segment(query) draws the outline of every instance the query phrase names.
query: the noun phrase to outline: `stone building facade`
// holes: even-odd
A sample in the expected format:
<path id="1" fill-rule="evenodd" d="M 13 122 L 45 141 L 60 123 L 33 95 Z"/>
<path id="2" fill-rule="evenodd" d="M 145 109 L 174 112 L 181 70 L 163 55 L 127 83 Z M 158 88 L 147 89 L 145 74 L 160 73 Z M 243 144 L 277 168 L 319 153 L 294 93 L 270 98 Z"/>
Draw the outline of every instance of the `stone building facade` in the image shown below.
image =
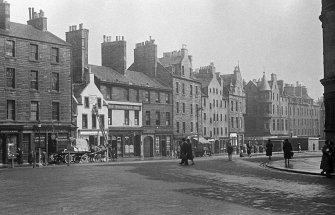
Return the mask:
<path id="1" fill-rule="evenodd" d="M 326 139 L 333 139 L 334 141 L 335 135 L 335 74 L 334 70 L 335 48 L 335 40 L 333 39 L 335 36 L 335 2 L 331 0 L 322 0 L 322 9 L 321 14 L 319 18 L 322 23 L 323 39 L 323 46 L 324 78 L 320 81 L 324 87 L 324 97 L 325 119 L 325 123 L 324 128 L 326 136 Z"/>
<path id="2" fill-rule="evenodd" d="M 95 83 L 101 92 L 108 108 L 108 138 L 113 147 L 116 148 L 119 156 L 129 157 L 136 156 L 146 157 L 159 156 L 169 156 L 171 152 L 172 128 L 172 116 L 171 89 L 161 84 L 156 80 L 141 72 L 132 69 L 126 70 L 126 42 L 123 37 L 117 36 L 115 41 L 112 41 L 111 37 L 104 35 L 101 45 L 102 61 L 102 66 L 77 63 L 84 67 L 89 67 L 95 78 Z M 68 41 L 74 46 L 80 46 L 73 50 L 81 53 L 73 56 L 86 56 L 87 43 L 78 43 L 77 41 L 86 41 L 87 38 L 81 38 L 87 35 L 88 30 L 81 28 L 73 32 L 70 26 L 70 32 L 67 32 L 67 37 L 72 39 Z M 76 76 L 80 76 L 82 70 L 78 68 Z M 74 75 L 77 70 L 73 70 Z M 76 57 L 72 60 L 76 61 Z"/>
<path id="3" fill-rule="evenodd" d="M 220 78 L 215 70 L 214 62 L 209 65 L 202 67 L 195 72 L 194 75 L 201 83 L 202 101 L 201 118 L 202 116 L 202 130 L 203 136 L 207 139 L 211 140 L 211 147 L 212 153 L 221 153 L 225 152 L 229 138 L 228 137 L 229 120 L 228 119 L 228 96 L 224 95 L 223 90 L 221 83 Z"/>
<path id="4" fill-rule="evenodd" d="M 8 3 L 0 0 L 0 48 L 1 52 L 0 59 L 2 67 L 0 69 L 0 105 L 2 110 L 0 114 L 0 162 L 5 164 L 8 160 L 8 156 L 11 150 L 16 151 L 17 146 L 22 148 L 24 161 L 27 162 L 28 153 L 32 151 L 36 151 L 40 148 L 48 154 L 52 153 L 67 147 L 69 136 L 72 128 L 71 119 L 71 92 L 70 59 L 71 45 L 51 33 L 47 31 L 47 22 L 43 11 L 35 12 L 33 7 L 29 9 L 29 18 L 28 25 L 10 22 L 10 7 Z"/>
<path id="5" fill-rule="evenodd" d="M 234 69 L 233 74 L 228 74 L 220 75 L 221 81 L 223 88 L 223 94 L 228 97 L 228 122 L 229 126 L 228 128 L 229 138 L 231 143 L 235 149 L 239 150 L 240 146 L 244 144 L 245 130 L 245 120 L 244 116 L 246 112 L 246 96 L 244 86 L 245 85 L 238 65 Z"/>
<path id="6" fill-rule="evenodd" d="M 157 74 L 157 78 L 161 83 L 165 83 L 173 89 L 172 100 L 173 98 L 173 125 L 174 145 L 177 146 L 178 142 L 184 137 L 193 137 L 198 135 L 202 136 L 202 127 L 200 118 L 197 114 L 201 108 L 201 83 L 193 76 L 192 57 L 188 52 L 186 45 L 183 45 L 180 51 L 164 52 L 162 58 L 159 58 L 158 66 L 163 66 L 162 72 Z"/>
<path id="7" fill-rule="evenodd" d="M 319 128 L 320 124 L 320 106 L 309 97 L 305 86 L 301 86 L 298 82 L 296 86 L 285 84 L 283 80 L 277 80 L 276 74 L 271 74 L 271 80 L 268 81 L 264 72 L 262 79 L 258 81 L 254 80 L 249 82 L 246 87 L 247 109 L 245 118 L 246 122 L 246 136 L 250 137 L 273 136 L 298 136 L 315 137 L 319 136 L 320 132 Z"/>

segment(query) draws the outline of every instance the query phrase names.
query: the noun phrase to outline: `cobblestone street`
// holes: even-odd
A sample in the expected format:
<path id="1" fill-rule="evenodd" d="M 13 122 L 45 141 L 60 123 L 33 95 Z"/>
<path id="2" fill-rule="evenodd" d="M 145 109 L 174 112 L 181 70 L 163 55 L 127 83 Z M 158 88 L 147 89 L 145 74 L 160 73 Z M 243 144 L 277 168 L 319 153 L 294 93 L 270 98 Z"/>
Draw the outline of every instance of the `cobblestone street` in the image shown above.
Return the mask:
<path id="1" fill-rule="evenodd" d="M 39 168 L 19 168 L 0 170 L 1 192 L 2 200 L 0 204 L 2 214 L 180 214 L 331 214 L 334 209 L 333 203 L 335 187 L 334 180 L 318 176 L 297 174 L 273 170 L 260 165 L 266 161 L 266 157 L 254 158 L 239 158 L 229 162 L 224 156 L 213 159 L 200 158 L 195 160 L 196 166 L 182 166 L 178 164 L 179 160 L 155 161 L 144 163 L 113 163 L 93 165 L 85 165 L 59 166 Z"/>

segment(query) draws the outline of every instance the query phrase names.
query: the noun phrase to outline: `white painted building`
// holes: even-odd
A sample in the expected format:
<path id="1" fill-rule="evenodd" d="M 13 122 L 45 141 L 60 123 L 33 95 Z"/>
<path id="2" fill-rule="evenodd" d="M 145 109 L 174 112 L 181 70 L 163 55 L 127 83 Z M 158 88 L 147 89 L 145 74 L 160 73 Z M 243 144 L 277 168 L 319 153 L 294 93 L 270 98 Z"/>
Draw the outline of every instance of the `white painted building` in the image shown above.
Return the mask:
<path id="1" fill-rule="evenodd" d="M 103 96 L 98 88 L 94 82 L 94 74 L 89 72 L 87 83 L 82 83 L 84 84 L 74 86 L 74 100 L 76 104 L 77 110 L 77 138 L 82 139 L 87 139 L 91 145 L 98 145 L 103 144 L 104 138 L 102 131 L 100 128 L 99 123 L 103 126 L 106 131 L 106 135 L 108 136 L 108 107 L 106 103 L 103 98 Z M 98 107 L 99 118 L 92 112 L 94 105 Z"/>

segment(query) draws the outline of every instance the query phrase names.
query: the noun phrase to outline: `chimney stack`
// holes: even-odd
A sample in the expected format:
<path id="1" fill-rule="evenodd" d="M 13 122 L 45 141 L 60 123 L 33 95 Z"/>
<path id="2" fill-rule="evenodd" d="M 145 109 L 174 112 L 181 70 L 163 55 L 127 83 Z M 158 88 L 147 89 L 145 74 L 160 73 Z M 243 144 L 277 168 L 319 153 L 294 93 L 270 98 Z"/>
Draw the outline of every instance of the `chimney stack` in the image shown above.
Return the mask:
<path id="1" fill-rule="evenodd" d="M 0 1 L 0 29 L 7 30 L 11 29 L 10 28 L 10 4 L 5 1 L 1 0 Z"/>
<path id="2" fill-rule="evenodd" d="M 37 29 L 43 31 L 47 31 L 47 18 L 46 18 L 43 10 L 40 10 L 38 14 L 36 11 L 35 13 L 34 8 L 29 8 L 29 21 L 28 19 L 27 24 L 32 26 Z"/>
<path id="3" fill-rule="evenodd" d="M 108 67 L 113 69 L 117 71 L 119 73 L 123 75 L 125 75 L 124 74 L 126 70 L 126 42 L 122 39 L 121 41 L 121 38 L 125 38 L 122 36 L 117 36 L 115 37 L 115 41 L 111 41 L 112 37 L 108 35 L 108 39 L 102 43 L 101 44 L 101 52 L 102 66 Z"/>

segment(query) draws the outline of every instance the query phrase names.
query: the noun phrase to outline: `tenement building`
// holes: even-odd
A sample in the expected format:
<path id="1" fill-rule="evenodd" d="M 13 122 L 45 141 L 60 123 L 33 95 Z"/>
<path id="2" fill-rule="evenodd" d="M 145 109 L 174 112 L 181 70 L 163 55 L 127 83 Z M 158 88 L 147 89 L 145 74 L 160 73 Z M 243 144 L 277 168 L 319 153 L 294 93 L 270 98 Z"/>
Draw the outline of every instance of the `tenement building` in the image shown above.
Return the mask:
<path id="1" fill-rule="evenodd" d="M 258 80 L 249 81 L 246 87 L 246 98 L 247 96 L 246 107 L 245 123 L 246 129 L 246 136 L 250 137 L 279 136 L 318 136 L 320 123 L 319 112 L 320 106 L 309 97 L 307 92 L 307 88 L 299 83 L 295 86 L 288 84 L 284 84 L 284 80 L 277 80 L 276 74 L 271 74 L 271 80 L 268 81 L 264 72 L 262 79 Z"/>
<path id="2" fill-rule="evenodd" d="M 173 90 L 172 99 L 173 97 L 173 132 L 176 146 L 178 142 L 184 137 L 190 137 L 200 135 L 202 135 L 201 122 L 198 114 L 201 107 L 201 83 L 193 77 L 192 56 L 188 54 L 188 50 L 184 44 L 181 49 L 182 50 L 163 53 L 163 57 L 157 62 L 158 67 L 162 67 L 161 72 L 157 74 L 157 79 L 162 83 L 167 83 Z"/>
<path id="3" fill-rule="evenodd" d="M 221 84 L 219 75 L 216 73 L 214 63 L 211 63 L 210 65 L 202 67 L 195 72 L 194 75 L 201 83 L 202 101 L 201 115 L 202 125 L 202 132 L 204 137 L 208 140 L 210 140 L 212 153 L 222 153 L 226 147 L 226 145 L 229 139 L 228 136 L 228 96 L 223 94 L 223 88 Z"/>
<path id="4" fill-rule="evenodd" d="M 38 14 L 33 8 L 29 8 L 29 19 L 26 24 L 21 24 L 10 21 L 10 5 L 2 0 L 0 2 L 0 45 L 1 52 L 0 59 L 1 64 L 0 71 L 0 104 L 1 108 L 0 117 L 0 162 L 6 163 L 10 155 L 19 147 L 23 149 L 23 158 L 27 163 L 28 153 L 32 151 L 38 151 L 39 148 L 49 154 L 57 151 L 66 148 L 71 130 L 71 88 L 70 65 L 70 57 L 71 45 L 51 33 L 47 31 L 47 19 L 41 9 Z"/>
<path id="5" fill-rule="evenodd" d="M 229 123 L 228 132 L 229 138 L 234 149 L 238 151 L 239 147 L 243 145 L 245 134 L 245 121 L 244 116 L 246 112 L 246 96 L 244 87 L 245 84 L 242 78 L 239 65 L 234 68 L 233 74 L 228 74 L 220 75 L 220 79 L 223 89 L 223 93 L 228 99 L 227 104 L 228 102 L 228 125 Z"/>
<path id="6" fill-rule="evenodd" d="M 126 42 L 123 37 L 117 36 L 114 42 L 110 36 L 103 36 L 103 42 L 101 43 L 102 63 L 101 67 L 98 65 L 84 64 L 88 61 L 81 61 L 77 64 L 89 69 L 94 76 L 94 82 L 102 94 L 103 101 L 107 106 L 106 120 L 107 124 L 105 130 L 108 131 L 108 141 L 117 151 L 118 156 L 127 157 L 139 156 L 143 157 L 162 156 L 168 156 L 171 152 L 172 130 L 172 111 L 171 88 L 167 87 L 145 73 L 130 69 L 126 70 Z M 83 29 L 81 25 L 78 30 L 76 27 L 71 27 L 67 37 L 72 39 L 68 41 L 74 46 L 80 46 L 73 49 L 73 52 L 77 51 L 74 56 L 85 56 L 88 48 L 86 43 L 77 42 L 88 36 L 88 29 Z M 73 77 L 79 77 L 78 80 L 86 80 L 85 69 L 78 69 L 73 70 Z"/>
<path id="7" fill-rule="evenodd" d="M 326 139 L 333 139 L 334 141 L 335 135 L 335 73 L 334 68 L 335 60 L 334 62 L 335 54 L 335 39 L 334 41 L 335 33 L 335 2 L 332 0 L 322 0 L 322 10 L 321 14 L 319 18 L 322 23 L 323 37 L 323 46 L 324 78 L 320 81 L 324 87 L 324 97 L 325 119 L 325 123 L 324 130 L 325 128 Z"/>

